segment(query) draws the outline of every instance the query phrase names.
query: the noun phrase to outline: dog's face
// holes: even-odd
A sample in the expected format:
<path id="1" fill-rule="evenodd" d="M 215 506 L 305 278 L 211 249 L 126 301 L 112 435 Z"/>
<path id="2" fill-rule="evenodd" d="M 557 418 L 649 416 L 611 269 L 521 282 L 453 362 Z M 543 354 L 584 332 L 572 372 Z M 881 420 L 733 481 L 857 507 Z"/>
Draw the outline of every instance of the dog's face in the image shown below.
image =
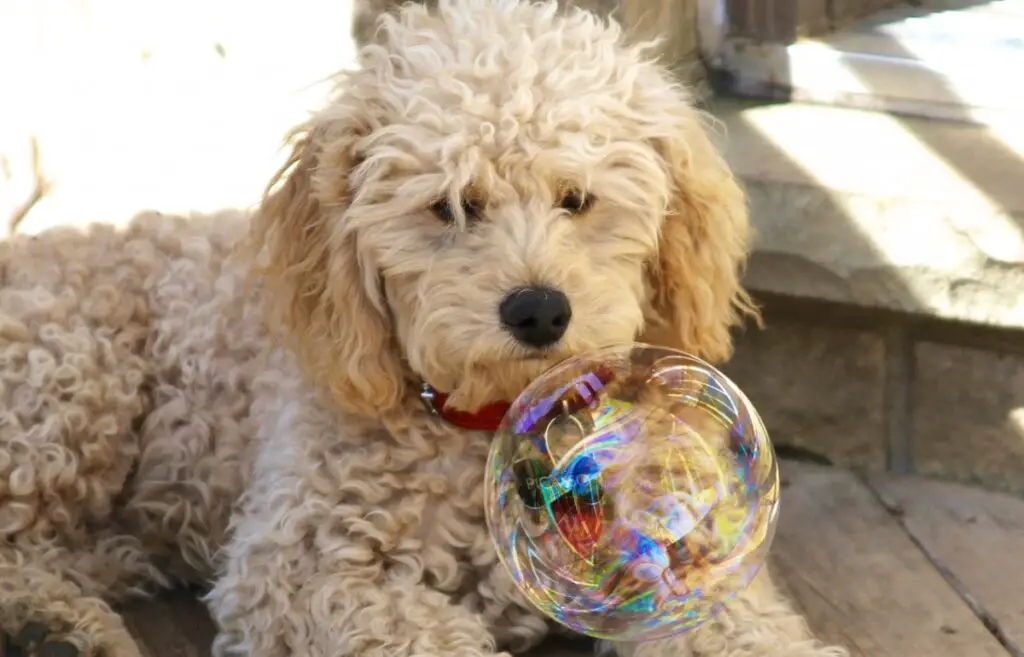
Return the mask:
<path id="1" fill-rule="evenodd" d="M 592 347 L 637 339 L 668 344 L 716 361 L 729 353 L 728 328 L 749 305 L 738 284 L 738 270 L 746 251 L 747 221 L 743 195 L 707 136 L 687 94 L 640 49 L 622 44 L 619 30 L 584 12 L 558 14 L 554 5 L 505 0 L 451 0 L 432 13 L 415 5 L 382 23 L 380 43 L 364 48 L 361 70 L 345 77 L 333 102 L 298 131 L 294 153 L 254 220 L 254 246 L 265 249 L 268 298 L 314 384 L 327 387 L 342 407 L 367 414 L 388 410 L 419 380 L 451 394 L 450 403 L 464 409 L 515 396 L 534 377 L 562 358 Z"/>

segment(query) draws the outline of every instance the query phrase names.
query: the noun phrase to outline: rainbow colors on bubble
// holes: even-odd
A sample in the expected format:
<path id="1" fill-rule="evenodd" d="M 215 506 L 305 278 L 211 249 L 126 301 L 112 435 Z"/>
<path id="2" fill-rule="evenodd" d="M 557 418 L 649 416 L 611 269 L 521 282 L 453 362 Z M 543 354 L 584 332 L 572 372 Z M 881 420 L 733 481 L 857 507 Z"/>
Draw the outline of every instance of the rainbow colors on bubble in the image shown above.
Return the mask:
<path id="1" fill-rule="evenodd" d="M 749 584 L 762 565 L 774 534 L 778 511 L 779 478 L 774 452 L 759 415 L 738 387 L 710 364 L 682 352 L 637 343 L 604 348 L 564 361 L 534 381 L 515 401 L 498 431 L 490 453 L 485 488 L 488 525 L 499 555 L 524 597 L 552 619 L 580 633 L 612 640 L 644 642 L 691 630 L 710 619 Z"/>

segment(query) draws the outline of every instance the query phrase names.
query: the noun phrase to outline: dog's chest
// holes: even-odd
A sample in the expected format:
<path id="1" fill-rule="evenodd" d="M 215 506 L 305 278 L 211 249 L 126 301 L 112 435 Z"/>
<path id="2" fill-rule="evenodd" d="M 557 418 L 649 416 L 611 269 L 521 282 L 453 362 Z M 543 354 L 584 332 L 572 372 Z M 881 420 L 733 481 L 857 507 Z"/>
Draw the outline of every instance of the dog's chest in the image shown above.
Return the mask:
<path id="1" fill-rule="evenodd" d="M 428 546 L 440 546 L 456 550 L 467 547 L 477 540 L 485 529 L 485 517 L 483 487 L 489 438 L 482 434 L 446 432 L 446 436 L 436 443 L 436 453 L 427 456 L 414 465 L 410 474 L 410 491 L 414 495 L 426 490 L 428 498 L 415 534 Z"/>
<path id="2" fill-rule="evenodd" d="M 509 612 L 517 619 L 534 614 L 517 593 L 506 570 L 501 566 L 487 529 L 484 502 L 485 473 L 492 436 L 488 433 L 459 431 L 437 423 L 429 417 L 386 427 L 387 437 L 380 435 L 348 453 L 345 479 L 353 483 L 342 488 L 358 494 L 342 502 L 358 504 L 360 519 L 346 525 L 345 530 L 372 538 L 392 581 L 421 583 L 450 594 L 462 603 L 484 614 L 496 628 L 507 622 Z"/>
<path id="3" fill-rule="evenodd" d="M 448 579 L 463 569 L 466 563 L 483 558 L 482 551 L 490 546 L 485 523 L 483 484 L 490 439 L 489 434 L 458 431 L 427 419 L 390 429 L 390 440 L 377 442 L 365 452 L 364 471 L 360 476 L 367 484 L 385 493 L 374 507 L 366 509 L 366 517 L 392 536 L 383 551 L 397 567 L 405 565 L 417 570 L 438 571 L 431 578 Z"/>

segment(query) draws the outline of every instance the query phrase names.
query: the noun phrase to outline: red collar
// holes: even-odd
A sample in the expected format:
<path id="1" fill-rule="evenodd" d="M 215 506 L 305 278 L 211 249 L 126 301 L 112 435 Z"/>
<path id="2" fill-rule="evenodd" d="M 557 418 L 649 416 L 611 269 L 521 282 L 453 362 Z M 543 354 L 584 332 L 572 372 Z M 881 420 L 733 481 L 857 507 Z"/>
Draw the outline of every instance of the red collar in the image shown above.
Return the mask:
<path id="1" fill-rule="evenodd" d="M 448 394 L 437 391 L 427 384 L 423 384 L 420 395 L 429 412 L 455 426 L 463 429 L 496 432 L 511 405 L 510 402 L 501 401 L 491 402 L 483 406 L 474 412 L 462 411 L 446 407 Z"/>
<path id="2" fill-rule="evenodd" d="M 421 384 L 420 397 L 429 412 L 455 426 L 463 429 L 496 432 L 511 406 L 511 402 L 497 401 L 486 404 L 474 412 L 468 412 L 447 408 L 446 405 L 449 395 L 436 390 L 428 384 Z M 592 383 L 580 380 L 576 396 L 571 399 L 568 407 L 574 411 L 589 404 L 597 392 Z M 607 367 L 601 367 L 594 374 L 600 387 L 609 384 L 615 377 L 615 373 Z M 554 414 L 565 411 L 564 407 L 557 408 L 553 407 L 548 412 Z"/>

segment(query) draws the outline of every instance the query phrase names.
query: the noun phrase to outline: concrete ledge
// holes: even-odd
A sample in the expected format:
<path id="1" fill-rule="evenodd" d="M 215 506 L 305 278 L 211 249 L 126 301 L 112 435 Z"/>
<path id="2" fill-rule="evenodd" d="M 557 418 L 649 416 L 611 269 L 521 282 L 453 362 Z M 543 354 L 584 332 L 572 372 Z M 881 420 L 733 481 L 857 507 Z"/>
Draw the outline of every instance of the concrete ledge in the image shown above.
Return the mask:
<path id="1" fill-rule="evenodd" d="M 798 103 L 773 104 L 717 99 L 713 109 L 727 130 L 726 154 L 748 189 L 757 236 L 746 282 L 752 290 L 1011 328 L 1024 328 L 1024 141 L 1018 133 L 979 126 L 897 117 L 878 113 Z"/>

